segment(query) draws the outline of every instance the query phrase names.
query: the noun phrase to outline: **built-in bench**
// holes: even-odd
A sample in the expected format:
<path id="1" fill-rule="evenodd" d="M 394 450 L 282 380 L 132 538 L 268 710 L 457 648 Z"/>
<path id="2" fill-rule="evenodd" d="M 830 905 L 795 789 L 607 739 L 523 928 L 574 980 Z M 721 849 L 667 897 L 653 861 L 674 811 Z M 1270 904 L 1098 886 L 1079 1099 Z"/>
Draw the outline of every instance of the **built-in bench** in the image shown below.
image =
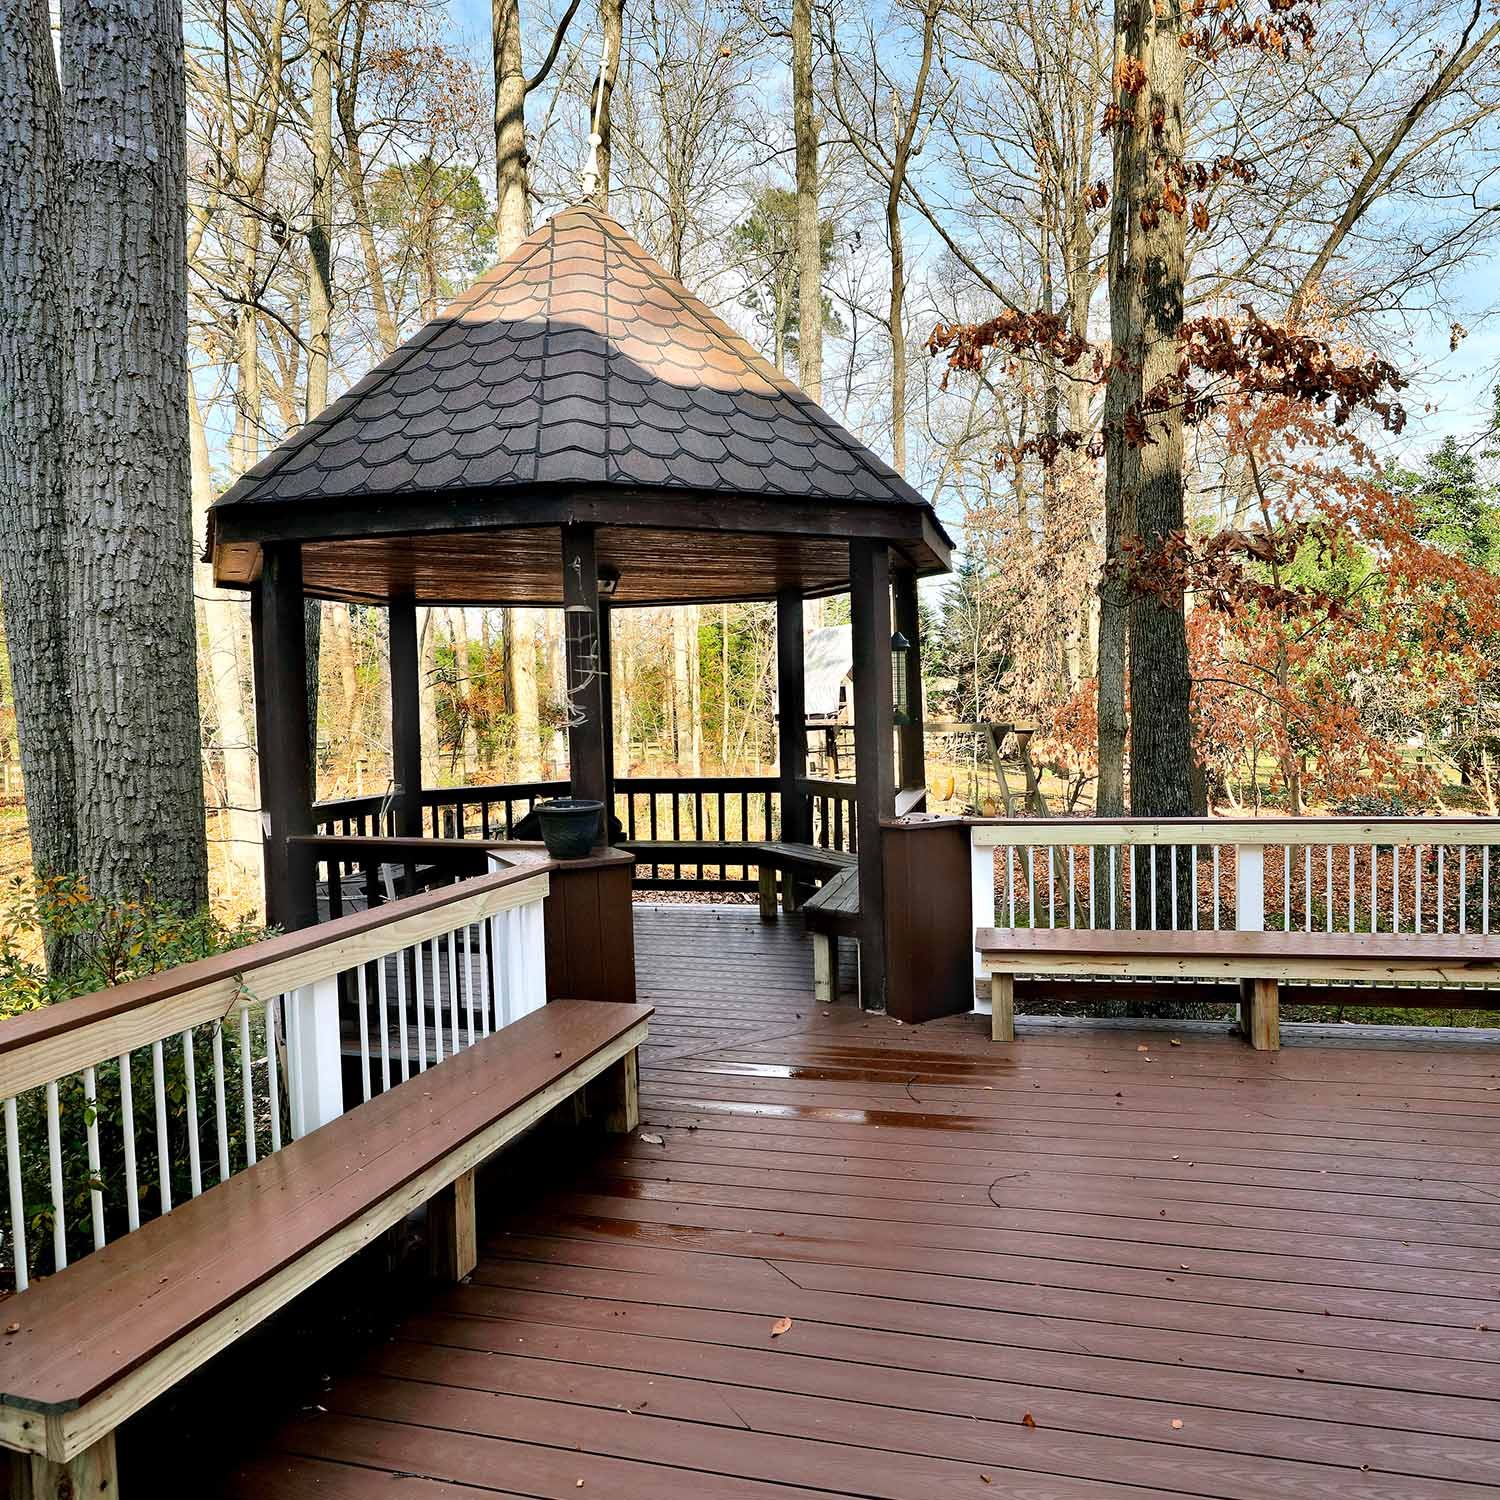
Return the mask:
<path id="1" fill-rule="evenodd" d="M 1014 1006 L 1018 993 L 1025 999 L 1027 979 L 1096 976 L 1136 979 L 1189 980 L 1232 985 L 1238 998 L 1241 1030 L 1252 1046 L 1263 1051 L 1279 1048 L 1280 982 L 1297 980 L 1313 987 L 1297 990 L 1297 998 L 1308 1003 L 1370 1003 L 1385 1006 L 1495 1008 L 1500 1002 L 1493 993 L 1410 988 L 1417 985 L 1495 984 L 1500 981 L 1500 938 L 1488 935 L 1079 929 L 1075 928 L 977 929 L 976 946 L 982 967 L 991 975 L 992 1036 L 1001 1042 L 1014 1040 Z M 1349 983 L 1382 985 L 1366 994 L 1348 989 Z M 1216 999 L 1216 994 L 1195 992 L 1193 1000 Z"/>
<path id="2" fill-rule="evenodd" d="M 449 1280 L 467 1276 L 476 1263 L 474 1171 L 494 1153 L 557 1105 L 574 1098 L 608 1131 L 629 1131 L 637 1122 L 636 1050 L 645 1039 L 650 1006 L 560 999 L 479 1041 L 437 1066 L 324 1125 L 239 1174 L 8 1300 L 0 1343 L 0 1444 L 18 1455 L 12 1493 L 44 1497 L 116 1495 L 115 1429 L 137 1411 L 425 1203 L 434 1273 Z M 141 1490 L 161 1494 L 169 1487 L 164 1473 Z"/>

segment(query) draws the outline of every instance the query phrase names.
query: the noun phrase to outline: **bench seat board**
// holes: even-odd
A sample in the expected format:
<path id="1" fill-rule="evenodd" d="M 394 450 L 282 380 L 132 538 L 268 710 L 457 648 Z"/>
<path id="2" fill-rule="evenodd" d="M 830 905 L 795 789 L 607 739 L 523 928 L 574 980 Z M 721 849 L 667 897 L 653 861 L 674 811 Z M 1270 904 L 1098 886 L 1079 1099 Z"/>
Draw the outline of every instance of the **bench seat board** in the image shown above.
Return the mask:
<path id="1" fill-rule="evenodd" d="M 804 902 L 802 907 L 805 924 L 810 931 L 829 933 L 838 936 L 858 937 L 859 889 L 857 868 L 850 868 L 835 876 Z"/>
<path id="2" fill-rule="evenodd" d="M 9 1300 L 6 1317 L 19 1331 L 0 1337 L 0 1444 L 64 1460 L 84 1448 L 480 1161 L 644 1040 L 650 1006 L 560 999 L 372 1100 L 130 1234 Z"/>
<path id="3" fill-rule="evenodd" d="M 1099 929 L 979 929 L 975 947 L 986 971 L 1019 975 L 1083 973 L 1195 979 L 1360 980 L 1370 982 L 1395 981 L 1449 984 L 1500 982 L 1500 938 L 1469 934 L 1404 934 L 1146 931 Z"/>

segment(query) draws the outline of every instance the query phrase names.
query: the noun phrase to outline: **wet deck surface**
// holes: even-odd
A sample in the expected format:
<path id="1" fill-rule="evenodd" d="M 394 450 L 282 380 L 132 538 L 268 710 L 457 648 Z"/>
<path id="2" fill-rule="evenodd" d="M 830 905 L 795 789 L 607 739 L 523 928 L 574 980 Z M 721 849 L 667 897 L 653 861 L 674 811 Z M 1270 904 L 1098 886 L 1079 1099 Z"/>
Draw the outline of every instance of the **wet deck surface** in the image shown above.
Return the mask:
<path id="1" fill-rule="evenodd" d="M 1009 1049 L 989 1043 L 986 1021 L 965 1016 L 916 1029 L 812 1003 L 810 950 L 794 921 L 763 930 L 754 915 L 681 908 L 639 917 L 642 992 L 659 1010 L 642 1084 L 643 1128 L 491 1222 L 475 1277 L 422 1303 L 312 1410 L 276 1429 L 231 1492 L 259 1497 L 507 1495 L 659 1498 L 1012 1496 L 1056 1500 L 1159 1495 L 1416 1500 L 1500 1495 L 1500 1048 L 1299 1045 L 1269 1056 L 1204 1030 L 1035 1028 Z"/>

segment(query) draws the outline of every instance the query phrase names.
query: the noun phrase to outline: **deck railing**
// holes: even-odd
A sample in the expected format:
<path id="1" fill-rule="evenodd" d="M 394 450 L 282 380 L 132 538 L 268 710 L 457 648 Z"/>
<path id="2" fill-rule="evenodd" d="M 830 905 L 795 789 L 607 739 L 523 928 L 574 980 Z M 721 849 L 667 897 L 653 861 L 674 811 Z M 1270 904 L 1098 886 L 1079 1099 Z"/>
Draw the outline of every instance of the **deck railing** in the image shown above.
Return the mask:
<path id="1" fill-rule="evenodd" d="M 734 845 L 782 838 L 779 780 L 774 776 L 734 777 L 624 777 L 615 782 L 613 811 L 628 843 L 725 844 L 724 855 L 707 851 L 696 857 L 640 862 L 634 885 L 643 890 L 753 891 L 757 888 L 754 862 L 734 857 Z M 538 801 L 569 794 L 569 783 L 564 780 L 442 788 L 422 792 L 424 835 L 432 840 L 507 840 Z M 853 783 L 814 779 L 802 783 L 811 803 L 813 842 L 822 847 L 854 852 L 856 843 Z M 390 817 L 380 818 L 382 798 L 368 797 L 318 803 L 314 810 L 318 835 L 387 836 L 393 832 Z M 341 889 L 324 896 L 325 906 L 337 914 L 339 899 L 348 900 Z"/>
<path id="2" fill-rule="evenodd" d="M 0 1022 L 0 1098 L 3 1102 L 9 1216 L 8 1257 L 17 1289 L 25 1289 L 39 1256 L 52 1271 L 253 1164 L 373 1094 L 390 1089 L 546 1002 L 541 906 L 549 885 L 545 863 L 538 862 L 431 891 Z"/>
<path id="3" fill-rule="evenodd" d="M 1488 933 L 1500 914 L 1500 821 L 1481 818 L 1133 819 L 974 820 L 971 825 L 973 922 L 975 926 L 1265 930 L 1409 933 Z"/>

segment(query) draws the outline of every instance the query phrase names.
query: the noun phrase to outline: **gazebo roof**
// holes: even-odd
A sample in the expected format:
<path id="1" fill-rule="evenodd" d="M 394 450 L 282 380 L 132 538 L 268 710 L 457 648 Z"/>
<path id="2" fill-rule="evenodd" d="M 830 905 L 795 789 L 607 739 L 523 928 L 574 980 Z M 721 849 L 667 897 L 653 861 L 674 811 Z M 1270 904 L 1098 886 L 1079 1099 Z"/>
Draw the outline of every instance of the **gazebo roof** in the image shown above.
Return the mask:
<path id="1" fill-rule="evenodd" d="M 619 602 L 762 597 L 788 586 L 813 594 L 847 586 L 847 538 L 856 534 L 888 539 L 920 573 L 944 570 L 950 544 L 928 502 L 654 261 L 614 220 L 590 206 L 552 217 L 440 315 L 241 478 L 211 509 L 211 546 L 221 582 L 252 581 L 261 541 L 301 540 L 308 592 L 364 601 L 409 594 L 428 602 L 554 603 L 562 589 L 555 527 L 566 520 L 597 524 L 599 559 L 620 571 Z"/>

